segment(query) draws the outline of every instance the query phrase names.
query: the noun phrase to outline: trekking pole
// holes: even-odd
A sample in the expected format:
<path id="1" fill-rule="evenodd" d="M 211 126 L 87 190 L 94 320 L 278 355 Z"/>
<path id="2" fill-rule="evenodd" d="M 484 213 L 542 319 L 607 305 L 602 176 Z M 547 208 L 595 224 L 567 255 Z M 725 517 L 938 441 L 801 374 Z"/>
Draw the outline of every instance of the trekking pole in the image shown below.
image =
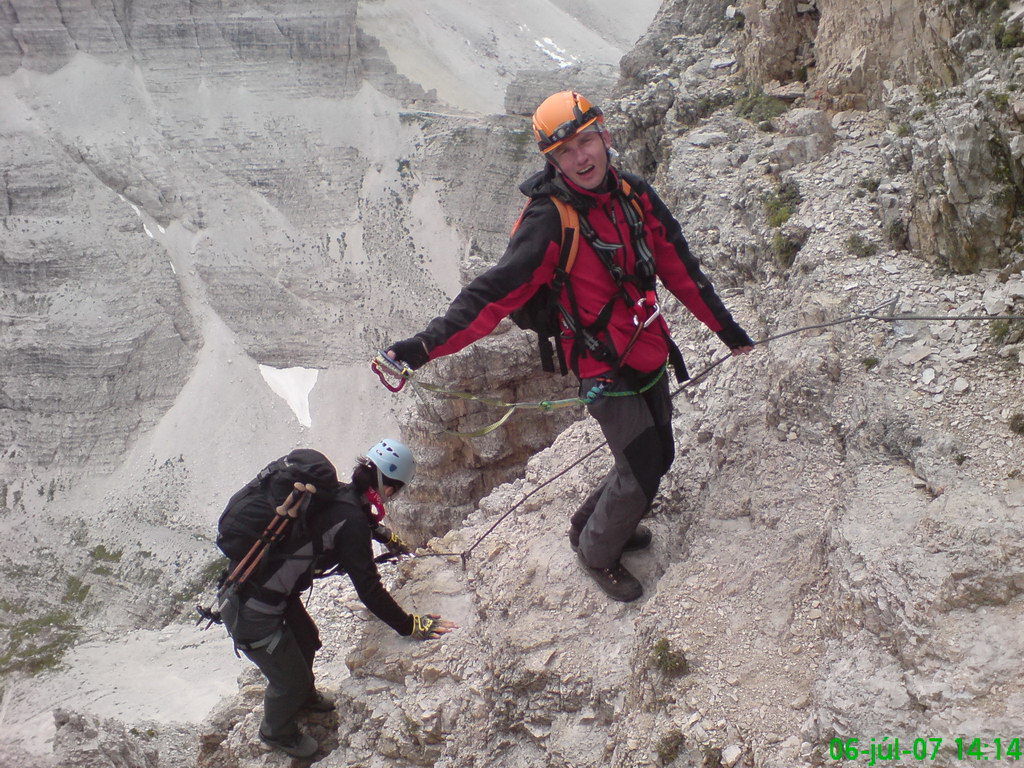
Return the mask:
<path id="1" fill-rule="evenodd" d="M 238 564 L 225 581 L 226 586 L 234 583 L 243 584 L 251 575 L 271 545 L 276 542 L 284 531 L 291 518 L 281 514 L 276 514 L 242 560 Z"/>
<path id="2" fill-rule="evenodd" d="M 228 593 L 239 589 L 255 571 L 273 544 L 280 540 L 289 522 L 305 511 L 311 500 L 311 495 L 316 489 L 307 483 L 304 487 L 293 489 L 282 505 L 277 508 L 274 516 L 246 554 L 228 575 L 218 590 L 216 598 L 216 606 L 206 608 L 197 604 L 196 609 L 200 617 L 196 622 L 197 626 L 204 620 L 208 621 L 207 628 L 220 621 L 220 614 L 216 609 Z"/>
<path id="3" fill-rule="evenodd" d="M 239 563 L 229 576 L 225 583 L 226 586 L 235 583 L 241 585 L 251 576 L 271 546 L 280 539 L 289 522 L 305 510 L 309 502 L 309 494 L 306 487 L 292 490 L 282 505 L 275 510 L 275 515 L 259 538 L 254 543 L 247 554 Z"/>
<path id="4" fill-rule="evenodd" d="M 256 569 L 266 553 L 275 542 L 279 540 L 291 518 L 286 515 L 276 514 L 243 558 L 227 576 L 218 589 L 214 604 L 207 608 L 200 605 L 195 606 L 200 618 L 196 622 L 196 626 L 207 620 L 206 630 L 215 623 L 221 623 L 221 617 L 218 609 L 226 595 L 240 588 Z"/>

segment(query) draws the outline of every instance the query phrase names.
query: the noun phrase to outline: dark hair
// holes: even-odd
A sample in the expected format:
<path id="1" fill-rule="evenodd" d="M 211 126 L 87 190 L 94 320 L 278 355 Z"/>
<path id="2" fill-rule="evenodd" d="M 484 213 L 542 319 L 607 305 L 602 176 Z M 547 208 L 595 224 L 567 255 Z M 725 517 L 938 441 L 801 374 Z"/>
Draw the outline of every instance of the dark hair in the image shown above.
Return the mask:
<path id="1" fill-rule="evenodd" d="M 358 493 L 363 493 L 369 488 L 380 490 L 377 486 L 378 469 L 368 458 L 362 456 L 357 458 L 357 462 L 352 473 L 352 484 Z M 405 483 L 380 474 L 384 485 L 392 488 L 397 492 L 403 487 Z"/>

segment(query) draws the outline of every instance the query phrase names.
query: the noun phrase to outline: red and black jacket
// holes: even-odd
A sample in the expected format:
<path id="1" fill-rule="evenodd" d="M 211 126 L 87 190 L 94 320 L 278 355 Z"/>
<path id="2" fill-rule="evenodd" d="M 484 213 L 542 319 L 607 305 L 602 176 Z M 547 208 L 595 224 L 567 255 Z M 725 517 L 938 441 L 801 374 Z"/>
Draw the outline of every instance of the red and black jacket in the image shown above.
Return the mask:
<path id="1" fill-rule="evenodd" d="M 589 223 L 599 241 L 619 245 L 614 260 L 629 274 L 635 273 L 636 255 L 623 205 L 629 204 L 622 195 L 621 179 L 615 169 L 609 169 L 609 191 L 588 191 L 571 184 L 549 165 L 522 184 L 520 188 L 530 201 L 500 261 L 465 286 L 443 315 L 434 319 L 415 337 L 424 343 L 430 360 L 453 353 L 490 333 L 500 320 L 526 303 L 541 286 L 550 284 L 559 261 L 562 231 L 560 215 L 550 197 L 555 194 L 577 209 Z M 753 344 L 726 309 L 684 239 L 680 226 L 648 183 L 639 177 L 624 174 L 643 212 L 644 238 L 653 257 L 657 277 L 690 311 L 732 349 Z M 600 331 L 602 341 L 621 356 L 635 333 L 634 308 L 620 297 L 620 287 L 587 239 L 581 238 L 578 254 L 568 277 L 578 319 L 584 327 L 594 324 L 605 307 L 612 301 L 607 326 Z M 669 354 L 668 328 L 662 316 L 641 332 L 624 360 L 600 360 L 580 350 L 572 331 L 564 327 L 561 338 L 566 357 L 579 378 L 601 376 L 621 364 L 641 373 L 653 372 L 665 364 Z M 636 286 L 625 286 L 632 299 L 642 297 Z"/>

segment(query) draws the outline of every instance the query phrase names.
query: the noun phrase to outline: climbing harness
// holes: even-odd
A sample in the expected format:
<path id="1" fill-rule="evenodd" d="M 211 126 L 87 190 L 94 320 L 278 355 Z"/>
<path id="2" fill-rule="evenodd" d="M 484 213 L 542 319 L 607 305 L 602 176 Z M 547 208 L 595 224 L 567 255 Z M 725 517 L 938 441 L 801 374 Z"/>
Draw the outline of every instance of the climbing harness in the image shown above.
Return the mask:
<path id="1" fill-rule="evenodd" d="M 560 306 L 566 326 L 573 333 L 574 342 L 572 347 L 573 367 L 584 350 L 592 358 L 610 363 L 614 372 L 625 366 L 629 355 L 642 333 L 660 318 L 661 312 L 656 293 L 656 270 L 655 261 L 646 239 L 643 209 L 634 190 L 626 179 L 621 179 L 614 195 L 625 217 L 634 259 L 631 271 L 617 261 L 615 256 L 620 252 L 625 252 L 625 243 L 601 241 L 585 214 L 578 217 L 579 228 L 583 238 L 587 241 L 615 284 L 616 292 L 600 311 L 593 323 L 585 326 L 581 324 L 571 284 L 567 283 L 565 287 L 572 311 Z M 598 336 L 606 331 L 618 300 L 623 301 L 633 314 L 634 333 L 620 354 Z M 670 362 L 680 382 L 687 378 L 683 357 L 668 332 L 667 326 L 662 320 L 661 331 L 668 348 Z M 618 224 L 614 207 L 610 207 L 609 216 L 614 224 Z"/>
<path id="2" fill-rule="evenodd" d="M 568 367 L 560 337 L 564 328 L 570 332 L 574 341 L 571 350 L 574 368 L 581 353 L 606 362 L 615 361 L 615 368 L 622 365 L 641 331 L 647 328 L 657 315 L 654 259 L 645 239 L 643 209 L 629 182 L 622 178 L 615 197 L 624 211 L 635 255 L 634 275 L 615 261 L 615 254 L 624 249 L 624 243 L 608 243 L 599 238 L 584 213 L 555 193 L 547 196 L 559 213 L 561 232 L 561 248 L 550 284 L 543 286 L 521 307 L 509 314 L 516 326 L 536 332 L 543 371 L 554 372 L 554 359 L 556 351 L 560 374 L 567 375 Z M 578 254 L 581 235 L 594 250 L 616 285 L 616 294 L 602 309 L 593 323 L 585 326 L 581 320 L 573 285 L 568 279 Z M 597 335 L 606 329 L 617 299 L 621 299 L 632 308 L 637 329 L 633 340 L 622 354 L 617 356 L 615 350 Z M 530 207 L 535 202 L 532 198 L 525 205 L 511 231 L 511 237 L 517 231 Z M 635 284 L 643 295 L 636 303 L 625 287 L 626 283 Z M 617 223 L 613 207 L 610 211 L 611 220 Z"/>
<path id="3" fill-rule="evenodd" d="M 830 321 L 794 328 L 753 342 L 756 347 L 802 332 L 822 329 L 866 319 L 891 322 L 923 320 L 934 321 L 1024 321 L 1024 315 L 936 315 L 894 314 L 899 294 L 868 310 Z M 416 552 L 413 557 L 460 557 L 464 571 L 468 566 L 468 561 L 473 551 L 506 519 L 537 493 L 594 455 L 606 445 L 608 441 L 604 440 L 527 493 L 494 521 L 492 525 L 462 552 Z M 701 381 L 713 370 L 731 358 L 731 353 L 717 359 L 683 383 L 670 394 L 670 399 L 676 398 L 684 389 Z M 602 388 L 594 397 L 633 394 L 605 392 L 600 380 L 586 397 L 559 402 L 584 403 L 595 389 Z M 490 400 L 465 393 L 457 393 L 461 396 L 486 403 Z M 660 378 L 660 374 L 647 384 L 652 387 Z M 502 417 L 502 423 L 510 416 L 514 408 Z M 510 404 L 517 406 L 530 404 Z"/>

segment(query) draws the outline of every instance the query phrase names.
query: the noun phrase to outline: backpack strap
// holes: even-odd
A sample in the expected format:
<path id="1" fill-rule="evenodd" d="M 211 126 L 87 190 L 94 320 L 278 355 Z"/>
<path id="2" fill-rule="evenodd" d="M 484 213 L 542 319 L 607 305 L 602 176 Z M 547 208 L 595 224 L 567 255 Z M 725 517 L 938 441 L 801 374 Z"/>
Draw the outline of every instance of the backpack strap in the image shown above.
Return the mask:
<path id="1" fill-rule="evenodd" d="M 562 231 L 562 244 L 558 266 L 556 270 L 556 280 L 559 276 L 564 280 L 572 270 L 579 248 L 578 234 L 580 230 L 580 219 L 579 212 L 572 206 L 557 197 L 552 195 L 551 199 L 559 212 Z"/>
<path id="2" fill-rule="evenodd" d="M 553 315 L 561 305 L 559 299 L 564 287 L 571 294 L 568 277 L 574 265 L 579 250 L 580 216 L 576 209 L 559 198 L 552 196 L 551 200 L 559 211 L 562 235 L 561 246 L 558 264 L 555 269 L 549 292 L 549 312 Z M 553 372 L 554 368 L 552 352 L 552 344 L 550 338 L 537 336 L 543 370 Z M 561 344 L 557 342 L 554 346 L 558 357 L 560 375 L 566 375 L 568 371 L 567 361 Z M 570 298 L 575 306 L 574 298 Z"/>
<path id="3" fill-rule="evenodd" d="M 256 488 L 261 486 L 272 475 L 278 471 L 288 466 L 287 462 L 284 456 L 266 465 L 246 486 L 250 488 Z"/>
<path id="4" fill-rule="evenodd" d="M 553 195 L 547 196 L 555 206 L 559 214 L 560 224 L 560 249 L 558 262 L 555 267 L 552 280 L 549 286 L 547 302 L 544 311 L 549 316 L 554 318 L 559 311 L 565 312 L 559 300 L 563 288 L 569 289 L 568 274 L 572 270 L 579 248 L 580 224 L 580 215 L 572 205 Z M 557 352 L 560 375 L 568 374 L 568 366 L 561 344 L 552 345 L 550 336 L 537 333 L 538 352 L 541 360 L 542 371 L 554 373 L 554 360 Z M 514 234 L 521 224 L 527 210 L 535 199 L 529 199 L 510 231 L 510 236 Z"/>
<path id="5" fill-rule="evenodd" d="M 654 258 L 646 241 L 643 210 L 637 196 L 629 183 L 624 178 L 621 183 L 621 197 L 622 207 L 629 226 L 635 257 L 635 267 L 638 286 L 645 292 L 654 290 L 656 285 L 656 271 Z"/>
<path id="6" fill-rule="evenodd" d="M 561 248 L 558 266 L 556 270 L 556 277 L 559 270 L 563 271 L 566 276 L 572 269 L 579 249 L 578 235 L 580 224 L 580 217 L 578 212 L 573 206 L 551 194 L 548 198 L 554 203 L 559 213 L 561 228 Z M 525 205 L 519 216 L 511 229 L 510 236 L 514 234 L 521 224 L 527 210 L 534 199 L 529 199 Z"/>
<path id="7" fill-rule="evenodd" d="M 629 273 L 615 262 L 614 255 L 623 245 L 616 243 L 606 243 L 600 240 L 584 216 L 580 221 L 580 232 L 588 241 L 616 284 L 619 296 L 627 305 L 633 306 L 635 302 L 626 289 L 626 284 L 631 282 L 642 295 L 641 301 L 649 307 L 656 307 L 656 268 L 654 258 L 646 239 L 643 208 L 635 191 L 626 179 L 622 178 L 620 187 L 616 194 L 627 222 L 634 254 L 634 273 Z M 575 329 L 577 345 L 573 352 L 575 362 L 580 353 L 578 346 L 580 342 L 590 355 L 600 360 L 613 361 L 613 372 L 617 372 L 622 366 L 632 344 L 619 355 L 598 339 L 598 334 L 605 330 L 610 320 L 615 297 L 600 312 L 594 323 L 585 328 Z M 680 383 L 688 377 L 681 353 L 663 324 L 662 333 L 667 343 L 669 360 Z"/>

